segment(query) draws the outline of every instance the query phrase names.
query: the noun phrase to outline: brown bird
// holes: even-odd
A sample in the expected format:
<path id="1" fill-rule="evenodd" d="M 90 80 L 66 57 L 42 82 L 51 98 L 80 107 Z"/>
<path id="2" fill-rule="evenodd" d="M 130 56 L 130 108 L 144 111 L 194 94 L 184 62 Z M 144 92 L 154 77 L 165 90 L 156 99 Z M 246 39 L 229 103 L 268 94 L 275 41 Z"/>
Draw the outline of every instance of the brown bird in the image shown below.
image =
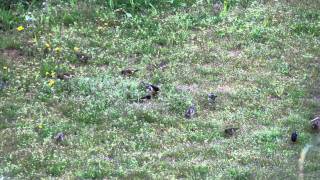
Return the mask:
<path id="1" fill-rule="evenodd" d="M 134 75 L 135 72 L 140 71 L 137 69 L 127 68 L 129 69 L 125 69 L 121 71 L 121 74 L 125 76 L 130 76 Z"/>
<path id="2" fill-rule="evenodd" d="M 185 118 L 190 119 L 195 116 L 196 112 L 196 108 L 194 104 L 192 104 L 187 110 L 185 114 Z"/>
<path id="3" fill-rule="evenodd" d="M 235 128 L 233 127 L 231 128 L 226 128 L 224 131 L 227 136 L 233 136 L 239 128 Z"/>
<path id="4" fill-rule="evenodd" d="M 66 72 L 62 73 L 57 73 L 57 78 L 61 80 L 67 80 L 71 79 L 74 75 L 70 73 Z"/>
<path id="5" fill-rule="evenodd" d="M 91 57 L 83 53 L 77 52 L 76 51 L 76 56 L 79 61 L 83 63 L 87 63 L 91 58 Z"/>
<path id="6" fill-rule="evenodd" d="M 320 130 L 320 117 L 317 117 L 312 120 L 311 121 L 312 128 L 315 130 Z"/>

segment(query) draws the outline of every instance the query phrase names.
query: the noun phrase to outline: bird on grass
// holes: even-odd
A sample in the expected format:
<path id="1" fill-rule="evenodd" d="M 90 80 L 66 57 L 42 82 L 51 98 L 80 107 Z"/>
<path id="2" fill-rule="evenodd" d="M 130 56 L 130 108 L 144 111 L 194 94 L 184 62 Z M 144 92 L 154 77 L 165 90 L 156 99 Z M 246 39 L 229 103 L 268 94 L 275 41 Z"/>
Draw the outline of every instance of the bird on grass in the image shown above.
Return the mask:
<path id="1" fill-rule="evenodd" d="M 160 90 L 161 89 L 157 86 L 153 85 L 149 83 L 146 83 L 142 82 L 143 86 L 144 85 L 147 92 L 147 95 L 146 95 L 138 100 L 138 102 L 142 102 L 146 100 L 149 100 L 157 95 Z"/>
<path id="2" fill-rule="evenodd" d="M 163 62 L 159 62 L 161 63 L 157 65 L 158 68 L 162 70 L 164 70 L 167 66 L 168 62 L 164 61 L 161 61 Z"/>
<path id="3" fill-rule="evenodd" d="M 85 54 L 80 52 L 76 52 L 76 56 L 78 60 L 82 63 L 88 63 L 88 62 L 91 58 L 91 57 Z"/>
<path id="4" fill-rule="evenodd" d="M 149 95 L 150 94 L 152 96 L 156 96 L 160 90 L 161 89 L 157 86 L 150 84 L 145 84 L 146 89 Z"/>
<path id="5" fill-rule="evenodd" d="M 63 142 L 64 141 L 64 137 L 65 137 L 64 133 L 60 132 L 55 135 L 57 136 L 54 136 L 54 140 L 57 142 Z"/>
<path id="6" fill-rule="evenodd" d="M 125 76 L 130 76 L 134 75 L 135 72 L 140 71 L 137 69 L 127 68 L 129 69 L 125 69 L 121 71 L 121 74 Z"/>
<path id="7" fill-rule="evenodd" d="M 151 99 L 153 97 L 149 94 L 145 96 L 144 96 L 141 98 L 136 101 L 140 103 L 141 103 Z"/>
<path id="8" fill-rule="evenodd" d="M 320 130 L 320 117 L 317 117 L 312 120 L 311 121 L 312 129 L 316 130 Z"/>
<path id="9" fill-rule="evenodd" d="M 57 73 L 57 78 L 61 80 L 67 80 L 71 79 L 74 75 L 70 73 L 66 72 L 62 73 Z"/>
<path id="10" fill-rule="evenodd" d="M 213 93 L 209 93 L 208 95 L 208 99 L 209 103 L 215 103 L 215 101 L 218 96 Z"/>
<path id="11" fill-rule="evenodd" d="M 196 108 L 194 104 L 192 104 L 187 110 L 185 114 L 185 118 L 190 119 L 195 116 L 196 112 Z"/>
<path id="12" fill-rule="evenodd" d="M 227 136 L 233 136 L 239 128 L 235 128 L 233 127 L 231 128 L 226 128 L 224 131 Z"/>
<path id="13" fill-rule="evenodd" d="M 222 5 L 221 1 L 214 1 L 213 8 L 213 14 L 215 15 L 219 15 L 220 13 L 223 9 L 223 3 Z"/>
<path id="14" fill-rule="evenodd" d="M 146 100 L 144 99 L 149 100 L 150 100 L 152 96 L 149 94 L 141 98 L 141 100 Z"/>
<path id="15" fill-rule="evenodd" d="M 292 142 L 296 142 L 298 137 L 298 135 L 296 131 L 294 131 L 291 135 L 291 140 Z"/>

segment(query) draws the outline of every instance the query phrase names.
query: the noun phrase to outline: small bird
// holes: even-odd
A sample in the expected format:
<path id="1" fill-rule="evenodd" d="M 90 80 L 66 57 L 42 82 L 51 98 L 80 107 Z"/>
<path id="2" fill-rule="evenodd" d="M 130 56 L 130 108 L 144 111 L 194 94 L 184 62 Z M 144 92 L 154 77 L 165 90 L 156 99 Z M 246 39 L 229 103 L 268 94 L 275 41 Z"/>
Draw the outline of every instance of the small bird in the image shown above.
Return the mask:
<path id="1" fill-rule="evenodd" d="M 294 131 L 291 135 L 291 140 L 292 142 L 296 142 L 298 137 L 298 135 L 296 131 Z"/>
<path id="2" fill-rule="evenodd" d="M 187 110 L 185 114 L 185 118 L 189 119 L 195 116 L 196 112 L 196 108 L 194 104 L 192 104 Z"/>
<path id="3" fill-rule="evenodd" d="M 214 15 L 217 15 L 222 11 L 223 7 L 223 3 L 222 5 L 221 1 L 217 1 L 219 2 L 215 2 L 213 5 L 213 11 Z"/>
<path id="4" fill-rule="evenodd" d="M 145 84 L 146 89 L 149 95 L 150 94 L 152 96 L 156 96 L 160 90 L 161 89 L 157 86 L 150 84 Z"/>
<path id="5" fill-rule="evenodd" d="M 141 100 L 145 99 L 149 99 L 147 100 L 151 99 L 151 95 L 149 94 L 141 98 Z"/>
<path id="6" fill-rule="evenodd" d="M 316 130 L 320 130 L 320 117 L 317 117 L 312 120 L 311 121 L 312 129 Z"/>
<path id="7" fill-rule="evenodd" d="M 76 51 L 76 56 L 80 62 L 85 63 L 87 63 L 91 57 L 83 53 L 77 52 Z"/>
<path id="8" fill-rule="evenodd" d="M 121 74 L 125 76 L 130 76 L 134 75 L 135 72 L 140 71 L 137 69 L 127 68 L 129 69 L 125 69 L 121 71 Z"/>
<path id="9" fill-rule="evenodd" d="M 70 74 L 72 73 L 64 72 L 66 73 L 57 73 L 57 78 L 61 80 L 68 80 L 74 76 L 75 75 Z"/>
<path id="10" fill-rule="evenodd" d="M 61 132 L 60 132 L 55 135 L 57 136 L 54 136 L 54 138 L 56 142 L 60 142 L 64 141 L 64 139 L 65 135 Z"/>
<path id="11" fill-rule="evenodd" d="M 208 95 L 208 99 L 209 103 L 215 103 L 215 101 L 218 96 L 213 93 L 209 93 Z"/>
<path id="12" fill-rule="evenodd" d="M 157 65 L 158 68 L 162 70 L 164 70 L 167 66 L 168 62 L 164 61 L 161 61 L 163 62 L 159 62 L 161 63 Z"/>
<path id="13" fill-rule="evenodd" d="M 228 128 L 224 130 L 225 134 L 228 136 L 233 136 L 239 128 L 235 128 L 231 127 L 233 128 Z"/>
<path id="14" fill-rule="evenodd" d="M 138 99 L 137 103 L 138 102 L 141 103 L 151 99 L 152 97 L 149 93 L 148 95 L 141 97 L 143 98 Z"/>

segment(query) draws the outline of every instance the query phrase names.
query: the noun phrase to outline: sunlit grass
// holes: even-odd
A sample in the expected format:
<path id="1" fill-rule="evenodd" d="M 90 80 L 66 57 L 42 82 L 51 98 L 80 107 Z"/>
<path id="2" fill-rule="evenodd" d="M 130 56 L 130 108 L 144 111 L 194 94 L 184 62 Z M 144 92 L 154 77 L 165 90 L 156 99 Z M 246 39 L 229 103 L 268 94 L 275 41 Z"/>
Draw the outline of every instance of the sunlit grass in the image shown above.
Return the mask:
<path id="1" fill-rule="evenodd" d="M 320 5 L 315 2 L 312 7 L 302 3 L 246 1 L 182 1 L 113 1 L 87 1 L 34 3 L 29 9 L 13 8 L 10 13 L 17 12 L 19 17 L 0 32 L 0 140 L 0 177 L 21 178 L 35 178 L 52 177 L 65 179 L 82 178 L 148 178 L 152 179 L 203 178 L 215 179 L 282 178 L 297 178 L 300 173 L 298 163 L 300 152 L 306 144 L 310 144 L 313 138 L 309 122 L 319 111 L 318 87 L 319 83 L 319 25 L 320 15 L 317 9 Z M 314 147 L 305 157 L 304 177 L 309 177 L 320 170 L 316 163 L 317 144 L 312 143 Z M 160 88 L 159 93 L 149 99 L 142 99 L 149 93 L 144 83 L 152 83 Z M 187 120 L 185 113 L 193 103 L 197 113 Z M 290 143 L 290 135 L 295 129 L 298 133 L 298 143 Z M 128 68 L 140 70 L 129 76 L 123 75 L 121 71 Z M 207 101 L 209 92 L 217 95 L 215 103 Z M 54 137 L 61 132 L 66 137 L 60 143 Z M 225 134 L 226 127 L 238 129 L 230 135 Z M 25 20 L 25 14 L 33 18 Z M 8 15 L 8 23 L 12 17 Z"/>

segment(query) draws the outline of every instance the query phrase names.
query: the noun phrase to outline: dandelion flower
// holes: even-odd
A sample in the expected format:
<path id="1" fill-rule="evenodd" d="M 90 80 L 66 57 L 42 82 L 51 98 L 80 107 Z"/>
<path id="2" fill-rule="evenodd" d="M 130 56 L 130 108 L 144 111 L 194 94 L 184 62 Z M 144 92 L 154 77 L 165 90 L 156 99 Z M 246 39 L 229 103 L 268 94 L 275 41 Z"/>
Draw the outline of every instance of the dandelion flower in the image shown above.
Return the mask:
<path id="1" fill-rule="evenodd" d="M 51 77 L 55 77 L 56 74 L 53 70 L 51 73 Z"/>
<path id="2" fill-rule="evenodd" d="M 60 47 L 56 47 L 54 50 L 57 52 L 61 52 L 62 48 Z"/>
<path id="3" fill-rule="evenodd" d="M 74 47 L 74 51 L 77 52 L 81 51 L 80 50 L 80 48 L 76 47 Z"/>
<path id="4" fill-rule="evenodd" d="M 24 27 L 23 26 L 20 26 L 16 28 L 18 30 L 16 31 L 20 31 L 24 30 Z"/>
<path id="5" fill-rule="evenodd" d="M 43 127 L 42 123 L 41 125 L 40 123 L 38 126 L 39 129 L 42 129 Z"/>
<path id="6" fill-rule="evenodd" d="M 51 79 L 50 81 L 49 79 L 48 85 L 51 87 L 53 87 L 55 83 L 55 81 Z"/>
<path id="7" fill-rule="evenodd" d="M 46 43 L 45 46 L 47 49 L 51 49 L 49 48 L 51 47 L 49 43 Z"/>

